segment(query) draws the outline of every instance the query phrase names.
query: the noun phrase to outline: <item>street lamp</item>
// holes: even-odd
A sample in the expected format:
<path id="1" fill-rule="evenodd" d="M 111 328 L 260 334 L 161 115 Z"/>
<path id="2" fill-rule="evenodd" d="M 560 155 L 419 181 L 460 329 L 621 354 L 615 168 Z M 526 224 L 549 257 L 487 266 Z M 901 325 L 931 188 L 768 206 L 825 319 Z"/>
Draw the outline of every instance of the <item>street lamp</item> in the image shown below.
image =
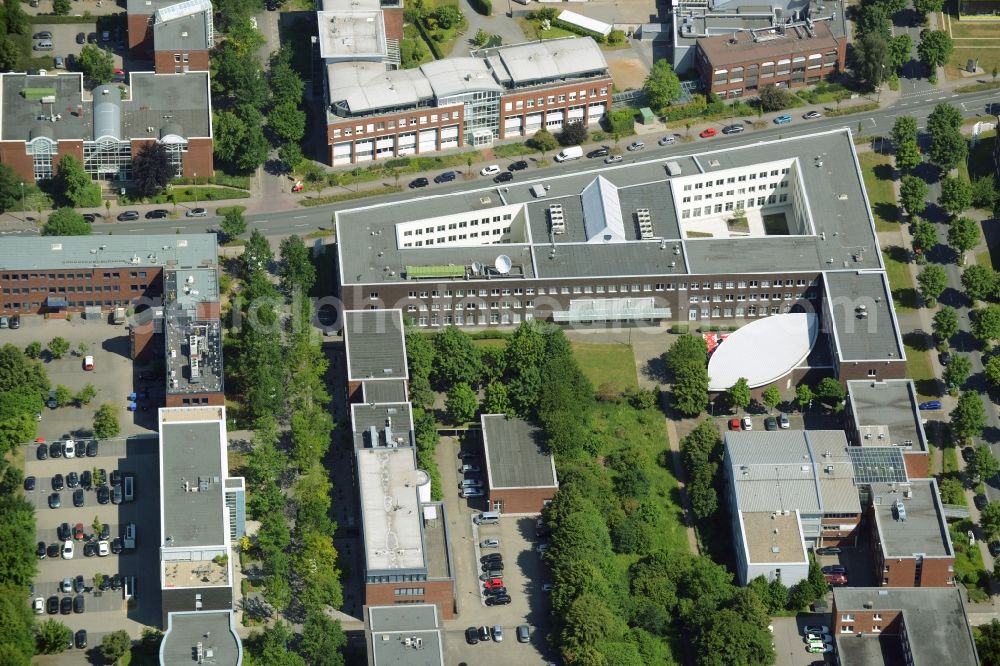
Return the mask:
<path id="1" fill-rule="evenodd" d="M 25 200 L 24 187 L 24 183 L 22 180 L 20 183 L 21 196 L 22 210 L 22 223 L 26 225 L 26 215 Z"/>
<path id="2" fill-rule="evenodd" d="M 197 177 L 197 173 L 193 172 L 194 183 L 194 187 L 193 189 L 195 197 L 196 205 L 196 209 L 198 206 Z"/>

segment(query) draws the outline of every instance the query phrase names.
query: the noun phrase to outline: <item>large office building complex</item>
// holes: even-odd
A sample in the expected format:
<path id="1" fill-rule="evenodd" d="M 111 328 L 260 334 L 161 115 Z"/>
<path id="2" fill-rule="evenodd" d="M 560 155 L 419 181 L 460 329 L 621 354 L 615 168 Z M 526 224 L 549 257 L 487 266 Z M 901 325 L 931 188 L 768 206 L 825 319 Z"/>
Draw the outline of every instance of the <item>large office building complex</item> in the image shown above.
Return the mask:
<path id="1" fill-rule="evenodd" d="M 338 212 L 336 216 L 341 297 L 347 309 L 398 308 L 418 328 L 505 326 L 534 319 L 581 325 L 610 322 L 659 321 L 742 327 L 718 352 L 741 339 L 762 353 L 742 356 L 731 372 L 756 372 L 754 384 L 796 381 L 812 367 L 844 379 L 895 379 L 905 375 L 905 354 L 850 131 L 838 130 L 720 151 L 710 150 L 612 167 L 605 166 L 498 187 Z M 754 368 L 760 358 L 781 357 L 781 367 Z"/>
<path id="2" fill-rule="evenodd" d="M 214 172 L 209 73 L 205 71 L 182 74 L 130 73 L 126 85 L 104 84 L 85 90 L 83 74 L 33 75 L 18 73 L 0 74 L 0 162 L 8 165 L 24 180 L 31 182 L 53 178 L 62 155 L 73 155 L 82 163 L 86 172 L 95 180 L 126 181 L 132 179 L 132 159 L 146 144 L 157 142 L 164 146 L 176 176 L 210 175 Z"/>
<path id="3" fill-rule="evenodd" d="M 339 165 L 427 153 L 464 146 L 488 146 L 497 140 L 529 136 L 543 128 L 556 132 L 567 122 L 597 123 L 610 107 L 612 83 L 603 54 L 591 38 L 569 38 L 483 49 L 466 56 L 436 60 L 412 69 L 400 69 L 398 40 L 403 36 L 399 5 L 372 0 L 355 1 L 327 0 L 318 14 L 320 56 L 324 64 L 329 164 Z"/>

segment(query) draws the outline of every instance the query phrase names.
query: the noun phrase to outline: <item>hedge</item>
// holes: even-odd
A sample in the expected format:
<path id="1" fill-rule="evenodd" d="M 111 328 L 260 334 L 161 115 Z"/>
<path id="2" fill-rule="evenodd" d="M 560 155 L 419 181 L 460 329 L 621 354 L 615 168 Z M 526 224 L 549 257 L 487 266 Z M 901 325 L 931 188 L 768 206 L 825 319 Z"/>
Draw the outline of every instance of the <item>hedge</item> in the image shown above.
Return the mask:
<path id="1" fill-rule="evenodd" d="M 604 35 L 575 25 L 558 19 L 552 19 L 550 22 L 551 26 L 560 28 L 567 31 L 583 36 L 593 37 L 598 43 L 605 43 L 606 39 Z"/>
<path id="2" fill-rule="evenodd" d="M 491 16 L 493 8 L 492 5 L 492 0 L 470 0 L 470 4 L 475 11 L 480 14 L 486 16 Z"/>
<path id="3" fill-rule="evenodd" d="M 444 56 L 441 52 L 440 48 L 437 43 L 431 38 L 423 24 L 423 20 L 419 20 L 416 25 L 425 43 L 429 48 L 435 59 L 438 60 L 444 59 Z"/>
<path id="4" fill-rule="evenodd" d="M 372 196 L 395 193 L 399 192 L 404 189 L 400 186 L 383 186 L 378 188 L 370 189 L 323 197 L 302 199 L 299 204 L 307 207 L 323 205 Z"/>
<path id="5" fill-rule="evenodd" d="M 878 110 L 881 106 L 877 103 L 874 102 L 870 103 L 852 106 L 841 109 L 826 110 L 825 115 L 829 117 L 849 115 L 856 113 L 868 112 Z"/>

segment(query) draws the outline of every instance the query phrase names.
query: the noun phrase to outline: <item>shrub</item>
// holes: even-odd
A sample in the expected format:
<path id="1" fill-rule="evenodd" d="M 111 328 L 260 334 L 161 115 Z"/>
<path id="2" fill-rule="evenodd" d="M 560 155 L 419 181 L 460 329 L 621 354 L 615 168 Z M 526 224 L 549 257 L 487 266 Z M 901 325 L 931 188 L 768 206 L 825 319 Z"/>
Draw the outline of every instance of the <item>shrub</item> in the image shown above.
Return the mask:
<path id="1" fill-rule="evenodd" d="M 474 10 L 478 13 L 485 16 L 492 16 L 492 0 L 470 0 L 470 3 Z"/>
<path id="2" fill-rule="evenodd" d="M 604 35 L 575 25 L 558 19 L 551 19 L 550 24 L 555 27 L 583 36 L 590 37 L 599 43 L 605 43 L 606 39 Z"/>

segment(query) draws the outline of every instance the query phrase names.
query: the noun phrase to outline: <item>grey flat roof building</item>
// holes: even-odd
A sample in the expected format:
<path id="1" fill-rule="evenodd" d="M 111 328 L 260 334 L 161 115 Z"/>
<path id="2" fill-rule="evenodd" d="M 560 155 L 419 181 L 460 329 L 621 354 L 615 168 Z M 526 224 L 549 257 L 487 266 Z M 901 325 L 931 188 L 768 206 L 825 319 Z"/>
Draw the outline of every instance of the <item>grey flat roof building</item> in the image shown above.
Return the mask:
<path id="1" fill-rule="evenodd" d="M 847 383 L 849 405 L 857 427 L 861 445 L 875 443 L 926 452 L 926 438 L 918 406 L 919 404 L 915 386 L 911 379 L 900 380 L 870 381 L 851 381 Z"/>
<path id="2" fill-rule="evenodd" d="M 547 449 L 541 429 L 521 419 L 500 414 L 483 414 L 481 421 L 489 484 L 490 489 L 507 488 L 558 487 L 553 454 Z"/>
<path id="3" fill-rule="evenodd" d="M 363 402 L 368 403 L 402 403 L 408 400 L 406 384 L 402 379 L 397 380 L 372 380 L 362 382 L 362 388 Z"/>
<path id="4" fill-rule="evenodd" d="M 390 446 L 393 441 L 397 445 L 414 446 L 412 411 L 410 403 L 401 401 L 396 403 L 351 403 L 351 419 L 355 448 L 371 448 L 377 446 Z M 373 441 L 373 428 L 377 443 Z"/>
<path id="5" fill-rule="evenodd" d="M 242 662 L 242 648 L 241 641 L 235 627 L 234 614 L 226 611 L 204 612 L 172 612 L 168 614 L 167 625 L 159 651 L 160 666 L 188 666 L 194 663 L 214 664 L 218 666 L 240 666 Z"/>
<path id="6" fill-rule="evenodd" d="M 192 422 L 181 420 L 187 418 L 182 408 L 175 410 L 161 410 L 161 414 L 169 411 L 178 421 L 162 421 L 160 427 L 160 452 L 162 505 L 161 509 L 163 518 L 162 531 L 164 543 L 173 547 L 218 545 L 226 543 L 224 496 L 222 481 L 226 468 L 223 460 L 226 454 L 224 424 L 219 421 Z"/>
<path id="7" fill-rule="evenodd" d="M 361 381 L 369 379 L 406 379 L 408 375 L 402 314 L 400 310 L 359 310 L 344 312 L 344 334 L 348 367 L 348 381 Z"/>
<path id="8" fill-rule="evenodd" d="M 915 666 L 939 666 L 943 664 L 978 666 L 980 662 L 962 598 L 963 592 L 957 588 L 833 588 L 835 612 L 902 611 L 905 637 L 898 634 L 894 636 L 866 633 L 862 627 L 858 633 L 837 635 L 837 650 L 842 666 L 894 666 L 906 661 L 898 659 L 904 639 L 908 645 L 905 650 Z M 894 643 L 881 650 L 893 638 L 900 642 L 898 651 Z"/>
<path id="9" fill-rule="evenodd" d="M 826 294 L 825 305 L 833 320 L 836 343 L 842 361 L 864 361 L 897 360 L 905 358 L 902 340 L 892 308 L 891 294 L 886 276 L 882 271 L 841 271 L 825 273 Z"/>
<path id="10" fill-rule="evenodd" d="M 38 237 L 8 237 L 4 239 L 5 252 L 0 253 L 0 271 L 40 269 L 115 267 L 139 266 L 188 267 L 215 266 L 217 261 L 217 245 L 215 234 L 198 234 L 187 236 L 170 234 L 125 236 L 121 235 Z"/>
<path id="11" fill-rule="evenodd" d="M 368 648 L 368 665 L 373 666 L 443 666 L 443 648 L 440 622 L 437 606 L 433 604 L 412 604 L 389 606 L 365 606 L 365 631 Z"/>
<path id="12" fill-rule="evenodd" d="M 214 46 L 213 8 L 210 0 L 185 0 L 160 8 L 155 12 L 153 24 L 154 48 L 158 51 L 208 50 Z"/>
<path id="13" fill-rule="evenodd" d="M 908 487 L 904 484 L 872 484 L 871 489 L 877 529 L 879 533 L 883 551 L 887 559 L 891 557 L 935 556 L 954 557 L 954 552 L 935 479 L 910 480 Z M 897 507 L 897 502 L 902 504 L 902 513 Z"/>

